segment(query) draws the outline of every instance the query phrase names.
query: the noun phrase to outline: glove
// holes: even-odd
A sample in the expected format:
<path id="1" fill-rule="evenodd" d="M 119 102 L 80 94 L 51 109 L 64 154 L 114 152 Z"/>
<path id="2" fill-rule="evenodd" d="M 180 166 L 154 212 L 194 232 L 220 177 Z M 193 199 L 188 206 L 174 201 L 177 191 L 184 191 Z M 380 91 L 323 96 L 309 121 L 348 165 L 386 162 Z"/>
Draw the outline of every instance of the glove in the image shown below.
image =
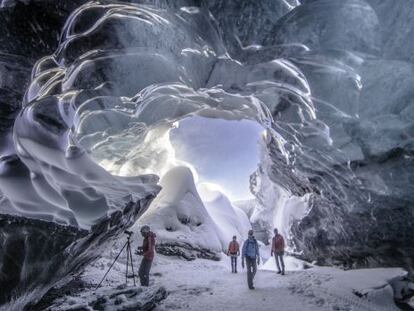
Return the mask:
<path id="1" fill-rule="evenodd" d="M 271 256 L 273 256 L 273 251 L 271 251 Z"/>
<path id="2" fill-rule="evenodd" d="M 244 270 L 245 265 L 243 260 L 242 263 L 242 267 Z"/>
<path id="3" fill-rule="evenodd" d="M 257 258 L 257 265 L 260 265 L 260 258 Z"/>

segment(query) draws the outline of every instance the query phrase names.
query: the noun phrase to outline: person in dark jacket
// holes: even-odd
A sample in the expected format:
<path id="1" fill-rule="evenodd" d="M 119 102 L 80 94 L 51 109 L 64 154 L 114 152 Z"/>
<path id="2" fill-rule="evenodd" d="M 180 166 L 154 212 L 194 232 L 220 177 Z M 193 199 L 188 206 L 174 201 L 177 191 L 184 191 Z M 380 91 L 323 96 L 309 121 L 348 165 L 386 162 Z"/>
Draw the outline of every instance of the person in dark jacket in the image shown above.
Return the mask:
<path id="1" fill-rule="evenodd" d="M 254 289 L 253 280 L 255 275 L 257 271 L 257 267 L 260 263 L 259 245 L 253 234 L 253 230 L 249 230 L 248 235 L 248 239 L 244 243 L 242 249 L 242 268 L 244 268 L 244 263 L 246 259 L 247 267 L 247 280 L 249 289 Z M 256 264 L 257 261 L 257 266 Z"/>
<path id="2" fill-rule="evenodd" d="M 233 238 L 228 247 L 227 255 L 231 257 L 231 261 L 232 273 L 237 273 L 237 258 L 240 254 L 239 248 L 239 244 L 237 241 L 237 237 L 235 236 L 233 236 Z"/>
<path id="3" fill-rule="evenodd" d="M 138 272 L 138 275 L 140 279 L 141 286 L 149 286 L 149 275 L 152 264 L 154 258 L 155 250 L 155 239 L 156 235 L 150 231 L 150 226 L 144 225 L 140 230 L 143 237 L 144 237 L 142 247 L 138 248 L 136 253 L 143 256 Z"/>
<path id="4" fill-rule="evenodd" d="M 278 270 L 277 274 L 281 274 L 284 275 L 285 273 L 285 268 L 283 256 L 284 256 L 284 251 L 285 245 L 283 236 L 278 233 L 278 229 L 274 228 L 274 236 L 272 240 L 272 245 L 271 256 L 275 256 L 276 265 Z"/>

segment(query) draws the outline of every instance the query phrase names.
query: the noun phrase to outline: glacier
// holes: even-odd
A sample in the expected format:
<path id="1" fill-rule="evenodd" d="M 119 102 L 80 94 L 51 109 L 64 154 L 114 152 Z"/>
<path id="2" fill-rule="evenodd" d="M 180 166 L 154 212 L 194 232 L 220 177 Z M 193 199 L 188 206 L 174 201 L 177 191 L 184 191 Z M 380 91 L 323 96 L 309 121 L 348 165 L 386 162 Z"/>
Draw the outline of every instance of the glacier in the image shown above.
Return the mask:
<path id="1" fill-rule="evenodd" d="M 109 218 L 118 223 L 112 237 L 101 238 L 99 249 L 139 218 L 137 224 L 154 223 L 165 242 L 173 243 L 182 235 L 186 243 L 219 252 L 233 232 L 241 233 L 251 226 L 263 233 L 260 238 L 265 244 L 273 227 L 277 226 L 288 239 L 290 250 L 298 258 L 324 265 L 336 265 L 350 268 L 402 266 L 412 274 L 414 253 L 414 162 L 413 158 L 414 112 L 413 96 L 414 68 L 412 50 L 414 4 L 408 0 L 284 0 L 270 1 L 180 0 L 86 1 L 0 0 L 0 31 L 7 35 L 0 39 L 0 212 L 5 219 L 34 219 L 31 225 L 50 223 L 87 235 Z M 259 145 L 260 163 L 250 177 L 250 189 L 255 201 L 243 211 L 206 185 L 195 188 L 191 164 L 177 158 L 170 137 L 177 123 L 192 117 L 228 120 L 250 120 L 264 129 Z M 0 254 L 2 265 L 14 236 L 6 228 L 0 228 L 2 235 Z M 96 248 L 80 247 L 77 256 L 84 259 L 77 269 L 96 257 Z M 128 204 L 143 207 L 138 214 L 122 214 Z M 167 204 L 172 197 L 182 204 L 174 210 Z M 175 180 L 181 181 L 182 189 L 170 190 Z M 78 238 L 63 243 L 68 250 Z M 45 278 L 50 286 L 57 280 Z M 22 230 L 29 238 L 33 232 Z M 169 230 L 177 230 L 175 238 Z"/>

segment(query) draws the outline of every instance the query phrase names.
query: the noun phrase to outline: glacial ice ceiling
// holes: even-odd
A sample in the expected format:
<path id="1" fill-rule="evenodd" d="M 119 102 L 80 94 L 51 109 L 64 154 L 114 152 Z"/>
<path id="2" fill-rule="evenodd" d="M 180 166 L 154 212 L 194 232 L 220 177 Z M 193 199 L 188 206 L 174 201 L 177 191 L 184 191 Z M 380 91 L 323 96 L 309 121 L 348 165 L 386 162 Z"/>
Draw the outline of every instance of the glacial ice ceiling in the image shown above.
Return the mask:
<path id="1" fill-rule="evenodd" d="M 414 66 L 412 52 L 414 2 L 386 0 L 242 1 L 190 1 L 148 1 L 144 4 L 101 1 L 51 4 L 47 1 L 2 2 L 4 33 L 18 33 L 20 28 L 6 19 L 18 12 L 30 11 L 30 37 L 2 39 L 0 59 L 2 106 L 2 136 L 0 186 L 2 196 L 1 211 L 88 227 L 100 217 L 149 191 L 158 192 L 157 177 L 148 173 L 151 167 L 162 167 L 168 150 L 168 134 L 175 122 L 193 116 L 231 120 L 252 119 L 266 129 L 259 168 L 251 177 L 251 190 L 260 203 L 253 220 L 270 229 L 282 198 L 307 201 L 308 209 L 300 219 L 292 218 L 287 226 L 291 234 L 291 244 L 305 259 L 344 260 L 361 264 L 412 264 L 414 230 L 413 99 Z M 50 20 L 39 11 L 46 9 L 51 15 Z"/>

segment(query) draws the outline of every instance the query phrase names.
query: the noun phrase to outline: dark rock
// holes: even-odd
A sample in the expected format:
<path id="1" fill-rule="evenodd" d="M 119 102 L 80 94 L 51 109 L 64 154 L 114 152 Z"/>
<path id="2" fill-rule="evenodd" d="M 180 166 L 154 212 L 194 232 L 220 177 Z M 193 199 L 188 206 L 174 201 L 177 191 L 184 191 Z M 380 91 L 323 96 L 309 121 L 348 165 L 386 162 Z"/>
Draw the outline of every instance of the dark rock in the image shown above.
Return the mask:
<path id="1" fill-rule="evenodd" d="M 412 273 L 414 248 L 414 231 L 406 229 L 414 225 L 413 220 L 408 216 L 412 214 L 412 206 L 409 202 L 385 196 L 372 195 L 372 208 L 354 212 L 346 210 L 342 207 L 331 203 L 327 199 L 315 198 L 313 207 L 307 216 L 292 226 L 293 242 L 297 248 L 303 251 L 299 257 L 308 261 L 316 261 L 322 265 L 335 265 L 347 268 L 382 267 L 393 267 L 398 266 L 403 267 Z"/>
<path id="2" fill-rule="evenodd" d="M 74 277 L 72 280 L 62 286 L 57 286 L 50 289 L 42 298 L 37 304 L 29 306 L 25 311 L 34 311 L 45 310 L 52 305 L 54 301 L 60 298 L 68 296 L 72 296 L 77 295 L 92 287 L 88 284 L 83 281 L 80 277 Z"/>
<path id="3" fill-rule="evenodd" d="M 168 256 L 176 256 L 184 259 L 188 261 L 196 260 L 194 259 L 198 258 L 207 259 L 216 261 L 220 261 L 220 256 L 216 253 L 208 249 L 198 247 L 192 245 L 188 243 L 167 242 L 156 244 L 156 252 Z"/>
<path id="4" fill-rule="evenodd" d="M 0 50 L 0 135 L 8 131 L 12 126 L 17 113 L 20 111 L 22 98 L 28 86 L 33 65 L 39 59 L 54 52 L 58 46 L 59 41 L 62 29 L 65 22 L 70 13 L 82 4 L 88 2 L 85 0 L 63 1 L 59 0 L 55 1 L 46 0 L 44 1 L 33 1 L 17 2 L 12 6 L 0 9 Z"/>
<path id="5" fill-rule="evenodd" d="M 19 304 L 13 302 L 7 310 L 13 310 L 19 305 L 29 305 L 35 303 L 58 281 L 63 284 L 69 280 L 70 276 L 79 272 L 88 264 L 99 257 L 106 245 L 134 223 L 139 216 L 146 210 L 154 195 L 148 195 L 141 204 L 131 203 L 133 207 L 115 222 L 111 222 L 112 216 L 100 221 L 90 232 L 73 227 L 40 220 L 8 215 L 0 215 L 0 234 L 2 238 L 0 246 L 0 261 L 1 265 L 0 284 L 1 291 L 0 296 L 0 304 L 21 299 Z"/>
<path id="6" fill-rule="evenodd" d="M 164 300 L 167 296 L 167 290 L 163 287 L 151 287 L 147 288 L 139 287 L 130 287 L 120 286 L 116 288 L 101 288 L 93 293 L 88 289 L 86 289 L 82 292 L 74 295 L 64 296 L 54 302 L 51 307 L 47 308 L 48 311 L 58 309 L 62 311 L 72 311 L 73 307 L 69 301 L 68 303 L 68 298 L 76 299 L 78 303 L 76 306 L 80 310 L 97 310 L 95 311 L 112 310 L 116 305 L 116 310 L 121 311 L 146 311 L 153 310 L 160 301 Z"/>
<path id="7" fill-rule="evenodd" d="M 73 242 L 87 235 L 88 232 L 74 227 L 59 225 L 55 223 L 9 215 L 0 215 L 0 234 L 2 238 L 0 248 L 0 257 L 2 264 L 0 278 L 0 286 L 2 289 L 0 297 L 0 304 L 4 303 L 9 300 L 19 292 L 22 292 L 34 282 L 42 282 L 43 270 L 47 269 L 50 258 L 60 253 Z"/>
<path id="8" fill-rule="evenodd" d="M 63 26 L 67 18 L 72 11 L 82 4 L 88 2 L 85 0 L 63 1 L 60 0 L 56 1 L 29 1 L 26 3 L 17 2 L 15 6 L 1 9 L 0 12 L 0 31 L 3 35 L 0 38 L 0 52 L 26 57 L 33 63 L 43 56 L 51 54 L 57 48 Z"/>

